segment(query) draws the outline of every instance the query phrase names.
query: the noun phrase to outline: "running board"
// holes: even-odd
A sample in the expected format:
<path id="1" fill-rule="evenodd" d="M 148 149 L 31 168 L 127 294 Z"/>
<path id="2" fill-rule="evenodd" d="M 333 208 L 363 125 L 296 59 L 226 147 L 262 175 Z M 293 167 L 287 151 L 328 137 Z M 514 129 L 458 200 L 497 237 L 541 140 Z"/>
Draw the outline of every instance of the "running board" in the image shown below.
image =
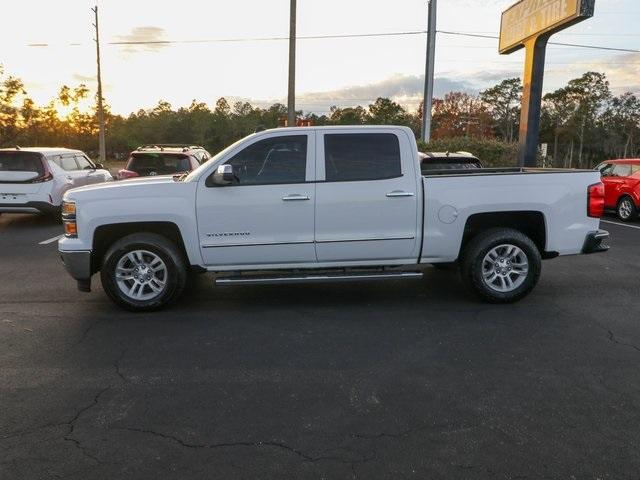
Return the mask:
<path id="1" fill-rule="evenodd" d="M 393 280 L 400 280 L 419 279 L 423 277 L 423 273 L 419 272 L 382 272 L 380 273 L 348 273 L 326 274 L 293 275 L 289 276 L 246 276 L 224 277 L 215 279 L 215 284 L 220 286 L 239 285 L 258 285 L 281 284 L 320 283 L 360 281 Z"/>

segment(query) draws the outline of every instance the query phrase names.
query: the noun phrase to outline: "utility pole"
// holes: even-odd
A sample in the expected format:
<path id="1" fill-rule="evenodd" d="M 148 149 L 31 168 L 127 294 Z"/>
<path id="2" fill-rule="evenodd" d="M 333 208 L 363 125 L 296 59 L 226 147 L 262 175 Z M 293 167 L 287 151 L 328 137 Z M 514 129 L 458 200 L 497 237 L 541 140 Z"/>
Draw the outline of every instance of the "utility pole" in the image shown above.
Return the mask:
<path id="1" fill-rule="evenodd" d="M 427 47 L 423 106 L 422 140 L 429 143 L 431 131 L 434 77 L 436 34 L 437 6 L 437 0 L 428 0 L 428 26 Z"/>
<path id="2" fill-rule="evenodd" d="M 290 0 L 290 22 L 289 45 L 289 59 L 288 82 L 288 113 L 287 126 L 292 127 L 296 127 L 295 96 L 295 68 L 296 46 L 296 6 L 297 0 Z"/>
<path id="3" fill-rule="evenodd" d="M 99 153 L 100 163 L 104 164 L 106 160 L 105 127 L 103 101 L 101 73 L 100 48 L 99 32 L 98 5 L 91 9 L 95 15 L 95 21 L 94 25 L 95 29 L 96 54 L 97 62 L 97 113 L 99 125 Z"/>

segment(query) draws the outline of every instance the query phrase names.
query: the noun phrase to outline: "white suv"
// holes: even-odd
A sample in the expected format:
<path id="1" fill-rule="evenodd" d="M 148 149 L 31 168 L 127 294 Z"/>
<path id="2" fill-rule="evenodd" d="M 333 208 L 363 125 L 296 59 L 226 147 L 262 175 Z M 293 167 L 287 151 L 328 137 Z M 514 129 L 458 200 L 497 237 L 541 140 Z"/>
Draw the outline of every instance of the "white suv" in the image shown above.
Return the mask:
<path id="1" fill-rule="evenodd" d="M 59 218 L 62 199 L 65 192 L 72 188 L 113 180 L 112 175 L 99 164 L 95 164 L 81 151 L 62 148 L 16 148 L 0 149 L 0 213 L 34 213 L 49 214 Z"/>

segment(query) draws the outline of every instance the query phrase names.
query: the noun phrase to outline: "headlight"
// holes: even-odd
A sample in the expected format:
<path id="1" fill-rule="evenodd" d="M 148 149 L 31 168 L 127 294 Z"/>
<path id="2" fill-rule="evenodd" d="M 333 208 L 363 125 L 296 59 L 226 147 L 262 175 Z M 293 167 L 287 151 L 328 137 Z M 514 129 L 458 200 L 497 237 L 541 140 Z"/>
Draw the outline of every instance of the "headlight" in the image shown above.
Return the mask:
<path id="1" fill-rule="evenodd" d="M 66 220 L 66 219 L 63 221 L 64 225 L 65 236 L 69 238 L 77 238 L 77 225 L 75 219 L 73 220 Z"/>
<path id="2" fill-rule="evenodd" d="M 72 216 L 75 217 L 76 213 L 76 203 L 73 201 L 63 201 L 62 206 L 62 213 L 63 217 L 68 217 Z"/>
<path id="3" fill-rule="evenodd" d="M 64 227 L 65 236 L 69 238 L 77 238 L 76 208 L 76 203 L 73 201 L 63 201 L 62 206 L 62 216 Z"/>

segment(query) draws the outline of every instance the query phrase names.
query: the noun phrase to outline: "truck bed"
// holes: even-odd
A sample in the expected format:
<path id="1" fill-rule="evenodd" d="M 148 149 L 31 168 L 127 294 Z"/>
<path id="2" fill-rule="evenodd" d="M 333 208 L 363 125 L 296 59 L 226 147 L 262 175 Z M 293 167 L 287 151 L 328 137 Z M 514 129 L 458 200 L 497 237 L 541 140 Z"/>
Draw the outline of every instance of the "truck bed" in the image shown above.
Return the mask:
<path id="1" fill-rule="evenodd" d="M 475 176 L 498 175 L 531 174 L 570 173 L 593 172 L 592 170 L 580 169 L 545 168 L 515 167 L 498 167 L 496 168 L 468 169 L 451 170 L 453 169 L 432 170 L 422 175 L 424 177 L 460 176 Z"/>
<path id="2" fill-rule="evenodd" d="M 475 170 L 453 171 L 435 171 L 423 176 L 424 204 L 424 235 L 421 262 L 456 261 L 468 225 L 479 215 L 499 216 L 535 212 L 544 229 L 545 244 L 543 250 L 550 255 L 567 255 L 580 253 L 587 233 L 599 230 L 599 219 L 587 216 L 587 187 L 600 181 L 600 172 L 591 170 L 548 169 L 531 168 L 488 168 Z"/>

